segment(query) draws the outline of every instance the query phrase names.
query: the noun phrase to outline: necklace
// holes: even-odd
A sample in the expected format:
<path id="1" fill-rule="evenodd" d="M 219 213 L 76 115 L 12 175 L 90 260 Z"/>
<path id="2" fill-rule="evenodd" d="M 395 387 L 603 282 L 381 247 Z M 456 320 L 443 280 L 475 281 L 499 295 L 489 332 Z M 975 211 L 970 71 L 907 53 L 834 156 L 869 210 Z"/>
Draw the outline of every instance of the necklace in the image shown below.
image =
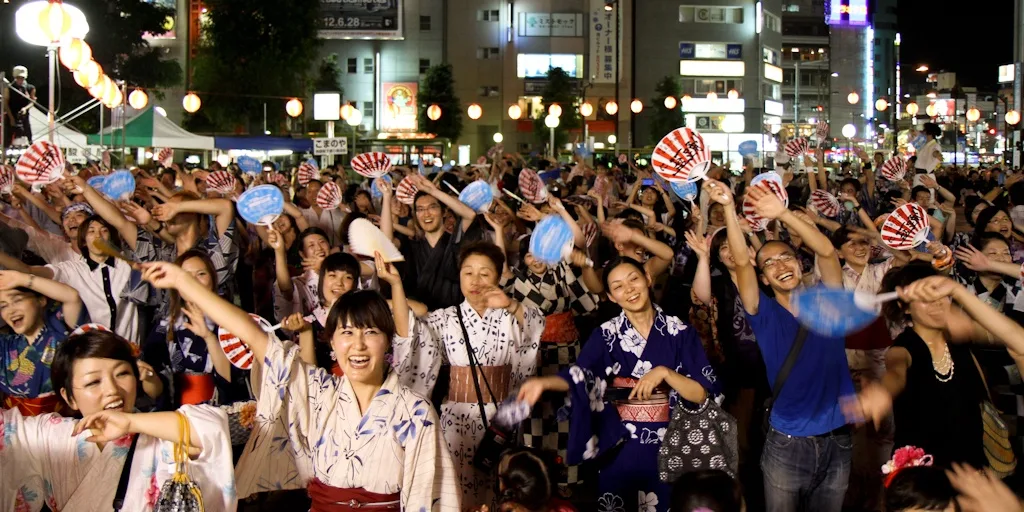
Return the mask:
<path id="1" fill-rule="evenodd" d="M 945 344 L 943 354 L 938 360 L 933 359 L 933 369 L 935 373 L 935 378 L 941 382 L 947 382 L 951 380 L 953 376 L 955 366 L 949 350 L 948 344 Z"/>

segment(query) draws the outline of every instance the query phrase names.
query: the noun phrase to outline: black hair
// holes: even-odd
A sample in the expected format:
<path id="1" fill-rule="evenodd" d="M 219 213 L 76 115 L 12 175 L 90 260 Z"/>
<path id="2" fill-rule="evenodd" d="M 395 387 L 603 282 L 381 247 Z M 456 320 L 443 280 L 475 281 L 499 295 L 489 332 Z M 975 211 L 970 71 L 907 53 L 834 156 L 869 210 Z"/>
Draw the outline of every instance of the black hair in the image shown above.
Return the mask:
<path id="1" fill-rule="evenodd" d="M 543 511 L 555 493 L 556 484 L 552 470 L 557 468 L 557 456 L 549 452 L 523 447 L 512 449 L 503 453 L 499 464 L 498 481 L 498 510 L 504 510 L 516 504 L 531 511 Z"/>
<path id="2" fill-rule="evenodd" d="M 972 244 L 978 251 L 983 251 L 985 246 L 992 242 L 996 241 L 1001 242 L 1009 246 L 1009 241 L 999 233 L 993 232 L 981 232 L 971 241 L 976 243 L 976 245 Z"/>
<path id="3" fill-rule="evenodd" d="M 964 200 L 964 204 L 963 211 L 966 222 L 971 226 L 974 227 L 975 223 L 971 215 L 978 206 L 986 204 L 980 196 L 973 195 L 971 196 L 967 196 Z"/>
<path id="4" fill-rule="evenodd" d="M 610 286 L 609 281 L 610 275 L 614 269 L 621 265 L 629 265 L 635 268 L 642 276 L 646 276 L 646 270 L 643 264 L 635 259 L 627 256 L 616 256 L 604 266 L 605 269 L 603 277 L 603 282 L 606 293 L 610 294 Z"/>
<path id="5" fill-rule="evenodd" d="M 490 260 L 494 266 L 499 276 L 499 280 L 504 267 L 505 261 L 505 254 L 498 246 L 488 241 L 480 240 L 463 245 L 460 251 L 458 262 L 460 269 L 469 256 L 478 255 L 483 256 Z"/>
<path id="6" fill-rule="evenodd" d="M 212 289 L 217 291 L 219 284 L 215 266 L 207 253 L 197 249 L 191 249 L 177 257 L 174 263 L 179 267 L 183 266 L 184 262 L 190 259 L 197 258 L 201 260 L 210 275 L 212 282 Z M 182 303 L 180 295 L 176 288 L 173 288 L 168 291 L 169 311 L 170 324 L 172 328 L 168 329 L 168 336 L 173 335 L 173 325 L 181 310 Z"/>
<path id="7" fill-rule="evenodd" d="M 911 509 L 933 511 L 944 511 L 958 495 L 942 468 L 934 466 L 913 466 L 899 470 L 892 478 L 885 490 L 885 510 L 891 512 L 900 512 Z"/>
<path id="8" fill-rule="evenodd" d="M 1008 190 L 1008 196 L 1010 203 L 1016 206 L 1024 205 L 1024 183 L 1018 182 L 1010 186 Z"/>
<path id="9" fill-rule="evenodd" d="M 57 347 L 51 367 L 51 380 L 54 390 L 64 403 L 68 405 L 64 393 L 70 398 L 74 398 L 73 385 L 73 368 L 75 362 L 82 359 L 95 358 L 112 359 L 129 363 L 136 380 L 140 375 L 133 347 L 127 340 L 111 332 L 94 329 L 81 334 L 70 337 Z"/>
<path id="10" fill-rule="evenodd" d="M 304 241 L 306 237 L 319 235 L 323 237 L 325 241 L 327 241 L 330 246 L 330 239 L 327 234 L 324 230 L 316 226 L 312 226 L 307 228 L 301 232 L 298 236 L 296 240 L 299 244 L 300 251 L 304 246 Z"/>
<path id="11" fill-rule="evenodd" d="M 922 192 L 930 194 L 930 190 L 926 187 L 921 185 L 919 185 L 912 188 L 910 197 L 913 199 L 917 196 L 917 194 Z"/>
<path id="12" fill-rule="evenodd" d="M 424 191 L 418 191 L 414 196 L 413 206 L 414 214 L 416 205 L 420 199 L 426 197 L 433 198 L 438 204 L 441 209 L 442 215 L 447 209 L 445 204 L 430 194 Z"/>
<path id="13" fill-rule="evenodd" d="M 740 512 L 743 508 L 743 497 L 737 482 L 725 472 L 720 470 L 699 470 L 682 474 L 673 484 L 670 505 L 671 510 L 676 510 L 686 512 L 701 509 L 717 512 Z"/>
<path id="14" fill-rule="evenodd" d="M 858 194 L 862 189 L 862 185 L 860 181 L 855 178 L 849 177 L 842 179 L 839 183 L 840 189 L 844 185 L 848 184 L 852 185 Z"/>
<path id="15" fill-rule="evenodd" d="M 349 237 L 348 232 L 351 225 L 356 219 L 367 218 L 367 215 L 357 210 L 354 207 L 350 213 L 346 214 L 339 228 L 340 242 L 342 246 L 349 243 Z"/>
<path id="16" fill-rule="evenodd" d="M 898 288 L 906 287 L 912 283 L 925 278 L 939 275 L 938 271 L 928 262 L 912 261 L 901 267 L 888 271 L 883 278 L 880 293 L 886 293 L 894 291 Z M 882 306 L 882 315 L 893 324 L 901 324 L 906 318 L 909 313 L 909 305 L 900 301 L 889 301 Z"/>
<path id="17" fill-rule="evenodd" d="M 357 290 L 345 294 L 336 301 L 329 312 L 325 327 L 325 332 L 328 338 L 332 337 L 337 330 L 347 325 L 360 329 L 367 328 L 376 328 L 382 332 L 389 345 L 396 332 L 393 316 L 386 300 L 376 290 Z"/>
<path id="18" fill-rule="evenodd" d="M 926 135 L 930 135 L 934 138 L 939 138 L 942 132 L 940 127 L 935 123 L 925 123 L 923 127 L 922 132 Z"/>
<path id="19" fill-rule="evenodd" d="M 118 231 L 109 223 L 99 215 L 93 214 L 85 219 L 79 226 L 76 243 L 82 255 L 87 258 L 90 253 L 87 246 L 86 239 L 90 225 L 94 222 L 98 222 L 108 229 L 110 245 L 118 249 L 121 245 L 121 240 Z"/>
<path id="20" fill-rule="evenodd" d="M 358 281 L 360 274 L 360 264 L 354 256 L 348 253 L 341 252 L 328 255 L 321 264 L 319 275 L 318 290 L 318 296 L 321 301 L 325 301 L 323 291 L 325 277 L 328 272 L 341 271 L 350 274 L 354 280 Z"/>
<path id="21" fill-rule="evenodd" d="M 848 242 L 853 233 L 847 226 L 843 225 L 834 232 L 833 233 L 830 238 L 830 242 L 837 251 L 843 245 Z"/>
<path id="22" fill-rule="evenodd" d="M 763 251 L 769 247 L 776 245 L 781 245 L 787 248 L 792 253 L 796 254 L 796 250 L 792 246 L 787 243 L 780 240 L 767 240 L 762 246 L 755 254 L 755 262 L 757 267 L 761 266 L 760 265 L 760 256 Z"/>
<path id="23" fill-rule="evenodd" d="M 982 210 L 979 214 L 975 222 L 974 228 L 973 239 L 977 239 L 980 234 L 985 232 L 988 224 L 992 221 L 993 218 L 1001 212 L 1006 213 L 1005 209 L 994 206 L 990 206 Z"/>

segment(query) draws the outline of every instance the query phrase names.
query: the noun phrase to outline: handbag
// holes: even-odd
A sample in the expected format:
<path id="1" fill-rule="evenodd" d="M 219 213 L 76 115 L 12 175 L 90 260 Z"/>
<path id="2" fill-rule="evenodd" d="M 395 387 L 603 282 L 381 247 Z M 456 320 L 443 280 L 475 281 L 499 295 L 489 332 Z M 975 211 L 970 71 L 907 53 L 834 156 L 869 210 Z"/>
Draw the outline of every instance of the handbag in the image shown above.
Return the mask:
<path id="1" fill-rule="evenodd" d="M 682 399 L 674 410 L 658 455 L 658 468 L 660 481 L 672 483 L 684 473 L 699 470 L 721 470 L 735 478 L 738 473 L 739 456 L 736 419 L 721 408 L 708 394 L 703 403 L 695 410 L 688 409 Z"/>
<path id="2" fill-rule="evenodd" d="M 179 431 L 179 441 L 174 445 L 175 474 L 162 487 L 154 509 L 157 512 L 203 512 L 204 508 L 201 490 L 189 477 L 187 473 L 187 464 L 189 460 L 188 448 L 191 444 L 189 422 L 186 416 L 180 412 L 174 412 L 178 415 Z"/>
<path id="3" fill-rule="evenodd" d="M 494 405 L 497 409 L 495 397 L 486 378 L 481 371 L 479 377 L 477 369 L 480 365 L 476 358 L 463 318 L 460 304 L 456 308 L 458 319 L 466 345 L 473 381 L 484 426 L 484 436 L 476 448 L 473 459 L 473 465 L 480 470 L 490 473 L 497 468 L 502 453 L 515 442 L 515 433 L 504 429 L 497 425 L 488 422 L 485 405 L 481 392 L 480 379 L 482 378 Z"/>
<path id="4" fill-rule="evenodd" d="M 980 406 L 983 426 L 982 438 L 984 451 L 990 470 L 1000 479 L 1004 478 L 1013 474 L 1017 465 L 1017 461 L 1010 441 L 1009 428 L 1001 416 L 1001 412 L 993 405 L 991 392 L 979 363 L 972 352 L 971 356 L 978 371 L 988 399 L 983 401 Z"/>
<path id="5" fill-rule="evenodd" d="M 791 347 L 774 383 L 771 397 L 764 402 L 764 414 L 762 420 L 762 430 L 766 434 L 771 430 L 770 420 L 771 413 L 774 403 L 778 398 L 795 364 L 797 358 L 809 334 L 808 329 L 801 325 L 795 337 L 793 345 Z"/>

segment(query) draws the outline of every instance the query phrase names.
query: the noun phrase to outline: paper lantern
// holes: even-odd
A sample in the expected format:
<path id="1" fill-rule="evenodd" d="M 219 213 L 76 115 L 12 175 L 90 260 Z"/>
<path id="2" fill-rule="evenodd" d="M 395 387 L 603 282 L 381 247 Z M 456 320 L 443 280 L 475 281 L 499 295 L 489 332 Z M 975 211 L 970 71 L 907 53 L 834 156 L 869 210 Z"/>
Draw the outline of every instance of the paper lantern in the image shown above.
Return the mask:
<path id="1" fill-rule="evenodd" d="M 642 101 L 638 99 L 633 99 L 630 105 L 631 111 L 635 114 L 641 113 L 643 109 L 643 105 Z"/>
<path id="2" fill-rule="evenodd" d="M 200 109 L 201 105 L 201 99 L 194 93 L 190 92 L 182 99 L 182 104 L 185 111 L 189 113 L 194 113 Z"/>
<path id="3" fill-rule="evenodd" d="M 594 110 L 592 104 L 585 102 L 580 105 L 579 110 L 582 116 L 587 117 L 592 115 Z"/>
<path id="4" fill-rule="evenodd" d="M 346 104 L 342 106 L 341 105 L 339 113 L 341 119 L 346 120 L 350 117 L 355 110 L 351 104 Z"/>
<path id="5" fill-rule="evenodd" d="M 112 88 L 117 88 L 113 81 L 109 76 L 103 75 L 96 84 L 89 88 L 90 95 L 97 99 L 103 100 L 101 99 L 106 96 L 108 90 Z"/>
<path id="6" fill-rule="evenodd" d="M 91 47 L 84 40 L 77 38 L 73 38 L 66 44 L 61 47 L 59 51 L 59 56 L 61 63 L 71 71 L 77 70 L 91 60 L 92 56 Z"/>
<path id="7" fill-rule="evenodd" d="M 888 107 L 888 102 L 883 98 L 878 98 L 880 99 L 876 100 L 875 105 L 876 110 L 880 111 L 885 111 Z"/>
<path id="8" fill-rule="evenodd" d="M 968 110 L 966 114 L 966 118 L 971 122 L 977 122 L 980 118 L 980 111 L 976 108 L 973 107 Z"/>
<path id="9" fill-rule="evenodd" d="M 712 91 L 707 94 L 707 99 L 713 101 L 717 100 L 718 98 L 717 93 L 716 93 L 713 91 Z"/>
<path id="10" fill-rule="evenodd" d="M 553 104 L 549 106 L 548 111 L 549 115 L 555 116 L 556 117 L 560 117 L 562 113 L 562 109 L 560 105 L 556 104 Z"/>
<path id="11" fill-rule="evenodd" d="M 508 109 L 508 114 L 510 119 L 516 120 L 520 119 L 522 115 L 522 111 L 521 107 L 517 104 L 512 104 Z"/>
<path id="12" fill-rule="evenodd" d="M 128 101 L 129 104 L 133 109 L 140 110 L 144 109 L 148 104 L 148 96 L 145 91 L 139 89 L 135 89 L 129 94 Z"/>
<path id="13" fill-rule="evenodd" d="M 479 104 L 473 103 L 468 107 L 467 112 L 468 116 L 472 119 L 475 120 L 479 119 L 482 115 L 482 108 Z"/>
<path id="14" fill-rule="evenodd" d="M 122 104 L 124 100 L 123 94 L 119 88 L 115 87 L 108 91 L 109 94 L 104 96 L 103 103 L 107 108 L 112 109 Z"/>
<path id="15" fill-rule="evenodd" d="M 848 94 L 847 99 L 848 101 L 851 105 L 856 104 L 859 102 L 859 96 L 856 92 L 852 92 Z"/>
<path id="16" fill-rule="evenodd" d="M 681 101 L 685 103 L 686 102 L 692 99 L 692 98 L 689 94 L 685 94 L 681 97 Z"/>
<path id="17" fill-rule="evenodd" d="M 70 13 L 67 11 L 59 0 L 52 0 L 39 12 L 39 29 L 43 36 L 49 41 L 54 43 L 58 42 L 63 38 L 71 31 L 73 21 Z"/>
<path id="18" fill-rule="evenodd" d="M 1019 123 L 1021 118 L 1019 113 L 1015 110 L 1009 110 L 1005 115 L 1005 121 L 1011 125 L 1015 125 Z"/>
<path id="19" fill-rule="evenodd" d="M 733 100 L 738 99 L 739 95 L 738 91 L 736 89 L 732 89 L 728 91 L 727 95 L 728 99 Z"/>
<path id="20" fill-rule="evenodd" d="M 103 75 L 102 68 L 99 64 L 91 60 L 83 64 L 80 69 L 74 72 L 74 77 L 77 83 L 82 87 L 87 89 L 98 83 Z"/>
<path id="21" fill-rule="evenodd" d="M 442 111 L 440 107 L 436 104 L 433 104 L 428 107 L 427 112 L 427 116 L 431 121 L 436 121 L 441 117 Z"/>
<path id="22" fill-rule="evenodd" d="M 665 108 L 670 110 L 675 109 L 677 105 L 677 99 L 673 96 L 667 96 L 664 100 L 664 104 Z"/>
<path id="23" fill-rule="evenodd" d="M 935 117 L 937 114 L 937 108 L 934 103 L 930 104 L 926 107 L 926 114 L 930 117 Z"/>
<path id="24" fill-rule="evenodd" d="M 906 104 L 906 112 L 911 116 L 916 116 L 919 110 L 919 106 L 914 102 L 913 102 Z"/>
<path id="25" fill-rule="evenodd" d="M 298 98 L 294 98 L 289 100 L 286 104 L 285 108 L 286 112 L 290 117 L 297 118 L 302 114 L 303 110 L 303 104 Z"/>
<path id="26" fill-rule="evenodd" d="M 608 115 L 613 115 L 617 114 L 618 110 L 618 104 L 614 101 L 608 101 L 605 106 L 605 110 Z"/>

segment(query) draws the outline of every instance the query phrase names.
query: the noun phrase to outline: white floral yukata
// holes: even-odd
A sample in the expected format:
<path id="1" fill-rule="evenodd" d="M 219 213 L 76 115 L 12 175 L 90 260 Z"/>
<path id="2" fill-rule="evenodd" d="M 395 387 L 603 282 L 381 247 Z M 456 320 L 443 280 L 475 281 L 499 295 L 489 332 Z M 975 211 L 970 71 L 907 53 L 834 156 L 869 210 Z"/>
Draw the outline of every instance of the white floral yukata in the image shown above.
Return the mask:
<path id="1" fill-rule="evenodd" d="M 95 443 L 85 441 L 92 434 L 88 431 L 72 437 L 77 420 L 52 414 L 24 418 L 16 408 L 0 412 L 0 511 L 29 512 L 41 510 L 44 504 L 53 512 L 88 512 L 112 509 L 112 504 L 132 438 L 128 435 L 107 443 L 101 451 Z M 233 464 L 226 414 L 216 407 L 186 405 L 178 409 L 187 417 L 203 447 L 200 457 L 187 463 L 190 477 L 201 489 L 205 509 L 210 512 L 235 511 L 237 507 Z M 141 434 L 135 449 L 123 512 L 153 512 L 161 487 L 174 475 L 173 443 Z"/>
<path id="2" fill-rule="evenodd" d="M 435 344 L 443 349 L 444 361 L 453 366 L 469 367 L 469 357 L 455 307 L 461 308 L 476 359 L 481 366 L 512 366 L 508 388 L 510 392 L 536 373 L 540 337 L 544 329 L 545 319 L 539 309 L 523 305 L 524 325 L 519 325 L 518 320 L 505 309 L 488 309 L 482 318 L 467 302 L 463 301 L 460 305 L 433 311 L 421 322 L 417 323 L 417 339 L 433 338 Z M 478 403 L 458 403 L 445 400 L 441 406 L 441 423 L 448 449 L 457 466 L 463 506 L 491 505 L 493 498 L 493 477 L 475 469 L 472 463 L 477 446 L 483 438 L 484 430 L 481 412 Z M 485 406 L 489 422 L 496 412 L 495 406 L 489 402 Z"/>
<path id="3" fill-rule="evenodd" d="M 443 443 L 437 417 L 429 400 L 406 387 L 406 375 L 393 369 L 363 415 L 349 381 L 303 362 L 296 344 L 278 341 L 272 335 L 264 362 L 262 387 L 256 413 L 256 425 L 238 464 L 239 495 L 244 498 L 258 492 L 304 488 L 314 478 L 335 488 L 360 488 L 379 494 L 400 493 L 401 509 L 408 512 L 459 511 L 459 496 L 452 461 Z M 407 338 L 396 338 L 396 345 L 411 341 Z M 436 376 L 437 365 L 428 372 Z"/>

